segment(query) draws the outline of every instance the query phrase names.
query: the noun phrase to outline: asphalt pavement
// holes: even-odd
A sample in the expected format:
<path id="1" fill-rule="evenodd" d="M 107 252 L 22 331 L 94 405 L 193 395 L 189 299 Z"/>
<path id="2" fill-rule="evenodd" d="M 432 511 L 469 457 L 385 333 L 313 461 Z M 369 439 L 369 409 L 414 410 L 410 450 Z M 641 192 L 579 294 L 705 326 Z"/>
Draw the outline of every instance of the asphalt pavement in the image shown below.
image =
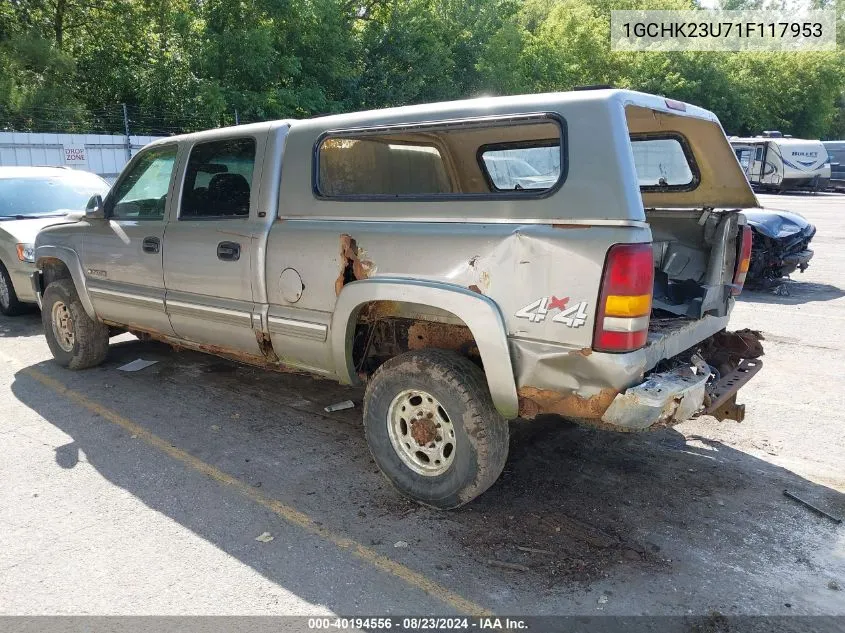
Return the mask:
<path id="1" fill-rule="evenodd" d="M 760 196 L 766 206 L 800 211 L 819 227 L 810 268 L 784 285 L 788 294 L 744 291 L 730 325 L 761 330 L 765 337 L 765 368 L 740 394 L 748 409 L 743 424 L 703 417 L 671 429 L 639 434 L 618 434 L 579 427 L 555 418 L 512 422 L 511 456 L 500 481 L 475 502 L 451 513 L 422 508 L 399 497 L 379 474 L 364 444 L 359 391 L 305 376 L 269 372 L 123 335 L 113 340 L 108 359 L 98 368 L 72 373 L 53 364 L 36 313 L 0 321 L 0 614 L 165 614 L 250 615 L 311 614 L 699 614 L 845 614 L 845 529 L 783 495 L 785 489 L 842 518 L 845 510 L 845 195 Z M 137 357 L 159 362 L 134 374 L 116 370 Z M 354 409 L 325 414 L 324 406 L 348 398 L 357 403 Z"/>

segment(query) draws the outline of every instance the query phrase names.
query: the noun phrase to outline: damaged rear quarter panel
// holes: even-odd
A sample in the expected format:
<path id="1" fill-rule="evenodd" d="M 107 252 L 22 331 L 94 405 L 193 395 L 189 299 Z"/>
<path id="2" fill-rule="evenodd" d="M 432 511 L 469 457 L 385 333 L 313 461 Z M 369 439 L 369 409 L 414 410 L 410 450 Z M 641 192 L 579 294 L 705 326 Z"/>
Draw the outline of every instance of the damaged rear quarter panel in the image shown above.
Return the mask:
<path id="1" fill-rule="evenodd" d="M 291 267 L 301 273 L 304 289 L 296 308 L 331 312 L 343 285 L 357 279 L 386 276 L 438 281 L 471 289 L 493 299 L 501 310 L 509 336 L 555 342 L 578 350 L 591 347 L 597 297 L 607 250 L 614 243 L 649 241 L 651 232 L 646 228 L 603 226 L 564 228 L 541 225 L 405 222 L 375 222 L 286 220 L 283 225 L 276 224 L 271 232 L 268 248 L 268 297 L 270 304 L 286 304 L 272 272 Z M 585 302 L 586 320 L 575 328 L 553 320 L 562 307 L 553 307 L 544 318 L 529 319 L 516 316 L 519 311 L 541 298 L 558 299 L 558 306 L 571 306 Z M 333 261 L 333 265 L 313 266 L 314 261 Z"/>

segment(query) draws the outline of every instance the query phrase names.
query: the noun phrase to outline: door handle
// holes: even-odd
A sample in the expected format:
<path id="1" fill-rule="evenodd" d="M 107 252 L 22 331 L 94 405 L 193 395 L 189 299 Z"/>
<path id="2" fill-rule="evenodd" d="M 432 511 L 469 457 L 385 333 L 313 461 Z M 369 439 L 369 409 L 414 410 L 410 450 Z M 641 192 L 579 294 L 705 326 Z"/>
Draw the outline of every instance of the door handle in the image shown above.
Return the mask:
<path id="1" fill-rule="evenodd" d="M 142 242 L 142 250 L 147 253 L 156 254 L 160 252 L 160 238 L 152 236 L 150 237 L 145 237 Z"/>
<path id="2" fill-rule="evenodd" d="M 217 258 L 224 261 L 238 261 L 240 257 L 240 244 L 234 242 L 224 241 L 217 244 Z"/>

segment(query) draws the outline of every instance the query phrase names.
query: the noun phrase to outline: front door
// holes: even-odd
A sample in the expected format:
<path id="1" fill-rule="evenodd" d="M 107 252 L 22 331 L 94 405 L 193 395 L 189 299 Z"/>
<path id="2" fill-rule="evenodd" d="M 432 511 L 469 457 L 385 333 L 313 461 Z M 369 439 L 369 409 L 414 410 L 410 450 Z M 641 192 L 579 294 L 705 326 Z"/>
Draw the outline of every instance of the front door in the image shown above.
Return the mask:
<path id="1" fill-rule="evenodd" d="M 167 294 L 166 309 L 177 336 L 199 343 L 259 355 L 261 351 L 253 326 L 260 331 L 260 321 L 253 302 L 253 276 L 260 273 L 252 268 L 253 249 L 264 225 L 257 222 L 257 184 L 261 179 L 255 167 L 258 142 L 253 136 L 197 143 L 192 147 L 185 169 L 177 218 L 169 224 L 164 243 L 164 277 Z"/>
<path id="2" fill-rule="evenodd" d="M 162 252 L 168 194 L 173 184 L 173 175 L 177 152 L 176 143 L 142 150 L 135 158 L 108 195 L 104 204 L 106 216 L 104 220 L 90 219 L 90 228 L 84 233 L 82 250 L 80 254 L 90 296 L 96 313 L 102 319 L 146 330 L 172 335 L 173 331 L 165 309 Z"/>

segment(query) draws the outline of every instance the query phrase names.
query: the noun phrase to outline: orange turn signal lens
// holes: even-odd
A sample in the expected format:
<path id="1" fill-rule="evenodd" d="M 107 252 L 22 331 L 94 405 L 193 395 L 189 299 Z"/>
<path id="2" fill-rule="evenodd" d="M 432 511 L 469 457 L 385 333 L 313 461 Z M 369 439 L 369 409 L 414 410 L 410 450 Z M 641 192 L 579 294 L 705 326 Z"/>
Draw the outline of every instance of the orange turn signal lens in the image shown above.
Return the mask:
<path id="1" fill-rule="evenodd" d="M 605 316 L 618 317 L 633 317 L 642 316 L 650 314 L 651 306 L 651 294 L 629 296 L 621 295 L 607 295 L 604 312 Z"/>

